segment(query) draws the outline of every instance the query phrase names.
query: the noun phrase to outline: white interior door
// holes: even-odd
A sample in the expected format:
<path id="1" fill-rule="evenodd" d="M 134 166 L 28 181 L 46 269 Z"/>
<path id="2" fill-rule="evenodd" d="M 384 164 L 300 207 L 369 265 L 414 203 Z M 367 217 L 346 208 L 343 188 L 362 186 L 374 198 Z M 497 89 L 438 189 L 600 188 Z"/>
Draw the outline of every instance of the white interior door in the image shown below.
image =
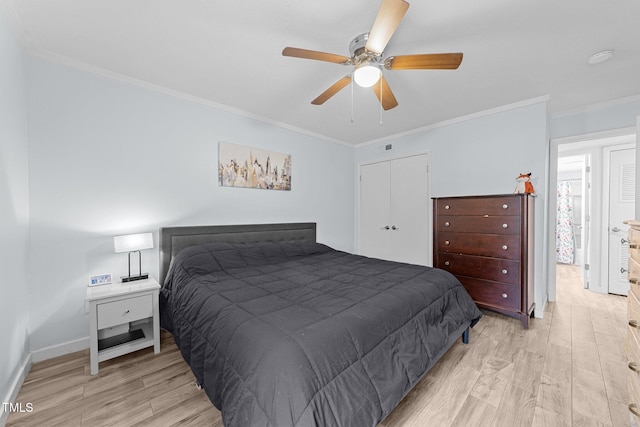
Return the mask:
<path id="1" fill-rule="evenodd" d="M 626 295 L 629 288 L 627 273 L 628 261 L 628 245 L 627 238 L 628 226 L 624 225 L 623 221 L 635 218 L 635 179 L 636 175 L 635 154 L 635 149 L 623 149 L 619 150 L 612 150 L 610 154 L 609 185 L 609 293 Z"/>
<path id="2" fill-rule="evenodd" d="M 429 203 L 428 196 L 428 155 L 425 154 L 398 159 L 391 161 L 391 233 L 391 246 L 393 252 L 388 259 L 396 261 L 422 265 L 432 265 L 429 255 L 428 222 Z"/>
<path id="3" fill-rule="evenodd" d="M 390 210 L 390 162 L 386 161 L 361 166 L 360 173 L 360 254 L 370 257 L 388 259 L 390 254 L 389 248 L 391 235 Z"/>

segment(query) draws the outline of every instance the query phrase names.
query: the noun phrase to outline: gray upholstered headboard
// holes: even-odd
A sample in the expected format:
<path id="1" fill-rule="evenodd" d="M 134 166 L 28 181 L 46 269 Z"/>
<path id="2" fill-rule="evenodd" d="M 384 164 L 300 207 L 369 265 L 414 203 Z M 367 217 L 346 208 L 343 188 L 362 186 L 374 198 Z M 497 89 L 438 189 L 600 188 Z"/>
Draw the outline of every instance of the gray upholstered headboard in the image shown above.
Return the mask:
<path id="1" fill-rule="evenodd" d="M 316 223 L 282 223 L 280 224 L 258 224 L 236 225 L 168 227 L 160 229 L 159 243 L 160 249 L 160 284 L 163 285 L 172 259 L 180 250 L 193 245 L 215 242 L 246 243 L 261 242 L 316 242 Z"/>

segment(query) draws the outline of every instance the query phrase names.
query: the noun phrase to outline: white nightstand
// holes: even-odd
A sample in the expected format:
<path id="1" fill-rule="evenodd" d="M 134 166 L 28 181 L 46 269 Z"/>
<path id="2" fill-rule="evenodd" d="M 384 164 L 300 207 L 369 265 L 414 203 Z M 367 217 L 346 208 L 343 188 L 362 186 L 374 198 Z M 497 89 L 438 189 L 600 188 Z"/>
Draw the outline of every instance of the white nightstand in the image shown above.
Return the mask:
<path id="1" fill-rule="evenodd" d="M 153 346 L 155 355 L 160 352 L 159 315 L 159 307 L 158 298 L 160 286 L 157 281 L 151 278 L 128 283 L 117 283 L 87 288 L 86 301 L 89 310 L 90 328 L 90 363 L 92 376 L 97 374 L 99 362 L 103 361 L 145 348 Z"/>

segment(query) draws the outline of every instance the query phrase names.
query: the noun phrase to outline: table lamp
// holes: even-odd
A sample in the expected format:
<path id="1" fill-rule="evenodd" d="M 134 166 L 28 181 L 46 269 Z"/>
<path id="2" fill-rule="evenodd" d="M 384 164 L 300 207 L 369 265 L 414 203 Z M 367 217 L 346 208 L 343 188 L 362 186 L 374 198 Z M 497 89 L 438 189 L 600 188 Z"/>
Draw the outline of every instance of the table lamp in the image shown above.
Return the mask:
<path id="1" fill-rule="evenodd" d="M 154 248 L 152 233 L 141 233 L 139 234 L 132 234 L 128 235 L 114 236 L 114 247 L 116 253 L 128 252 L 128 276 L 121 276 L 122 282 L 129 282 L 148 278 L 148 273 L 142 273 L 141 266 L 141 250 Z M 138 252 L 139 260 L 139 270 L 138 275 L 131 275 L 131 256 L 133 252 Z"/>

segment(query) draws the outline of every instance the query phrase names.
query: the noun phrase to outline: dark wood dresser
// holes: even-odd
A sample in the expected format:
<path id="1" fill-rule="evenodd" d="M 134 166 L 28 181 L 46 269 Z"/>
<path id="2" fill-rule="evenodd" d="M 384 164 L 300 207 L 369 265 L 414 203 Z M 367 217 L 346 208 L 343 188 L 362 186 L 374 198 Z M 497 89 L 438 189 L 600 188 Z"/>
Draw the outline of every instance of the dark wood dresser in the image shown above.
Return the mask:
<path id="1" fill-rule="evenodd" d="M 535 307 L 534 298 L 533 264 L 534 218 L 534 202 L 535 196 L 527 194 L 498 195 L 434 198 L 434 266 L 449 271 L 459 279 L 479 307 L 489 309 L 510 316 L 519 318 L 524 328 L 528 330 L 529 320 Z"/>

